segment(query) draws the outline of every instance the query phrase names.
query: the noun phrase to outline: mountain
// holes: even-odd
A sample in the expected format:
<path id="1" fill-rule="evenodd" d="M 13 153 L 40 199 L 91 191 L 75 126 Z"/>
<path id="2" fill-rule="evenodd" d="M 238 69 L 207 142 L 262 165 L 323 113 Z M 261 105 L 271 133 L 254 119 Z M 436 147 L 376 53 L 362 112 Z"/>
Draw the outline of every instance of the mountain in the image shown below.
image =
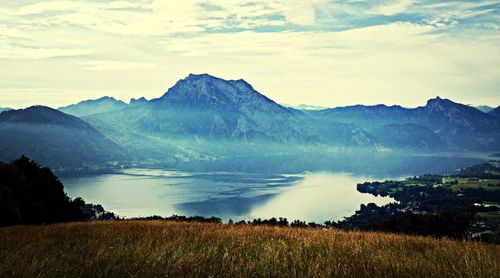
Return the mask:
<path id="1" fill-rule="evenodd" d="M 436 150 L 442 150 L 446 149 L 446 145 L 440 137 L 430 129 L 428 127 L 416 124 L 408 123 L 404 124 L 390 124 L 378 126 L 371 131 L 371 134 L 377 138 L 387 146 L 392 148 L 425 150 L 429 151 Z"/>
<path id="2" fill-rule="evenodd" d="M 123 149 L 107 138 L 89 124 L 78 118 L 44 106 L 34 106 L 26 109 L 6 111 L 0 114 L 0 161 L 10 161 L 23 155 L 27 155 L 35 159 L 44 165 L 55 167 L 76 167 L 87 166 L 108 161 L 126 159 L 126 153 Z"/>
<path id="3" fill-rule="evenodd" d="M 283 104 L 283 106 L 293 108 L 299 110 L 321 110 L 328 109 L 327 107 L 319 106 L 304 104 L 300 104 L 296 106 L 289 105 Z"/>
<path id="4" fill-rule="evenodd" d="M 317 111 L 308 111 L 307 113 L 314 118 L 318 120 L 334 121 L 355 124 L 369 130 L 375 124 L 385 124 L 400 123 L 401 119 L 405 119 L 410 117 L 409 109 L 398 106 L 375 105 L 375 106 L 354 105 L 352 106 L 340 107 Z"/>
<path id="5" fill-rule="evenodd" d="M 245 80 L 226 80 L 206 74 L 192 74 L 179 81 L 160 97 L 153 99 L 131 99 L 129 105 L 110 98 L 82 102 L 70 107 L 81 112 L 83 119 L 91 124 L 99 131 L 138 157 L 163 161 L 167 159 L 171 161 L 212 160 L 223 156 L 238 155 L 277 154 L 300 150 L 301 146 L 327 148 L 331 150 L 350 148 L 360 150 L 367 149 L 385 152 L 390 149 L 425 151 L 497 151 L 500 139 L 500 122 L 498 118 L 480 111 L 472 107 L 437 97 L 428 101 L 425 106 L 414 108 L 381 105 L 369 106 L 359 105 L 319 110 L 300 110 L 282 106 L 258 92 Z"/>
<path id="6" fill-rule="evenodd" d="M 246 80 L 226 80 L 206 74 L 191 74 L 184 79 L 180 80 L 161 97 L 146 102 L 142 101 L 140 106 L 131 106 L 126 109 L 112 113 L 107 113 L 89 117 L 89 121 L 100 127 L 107 125 L 109 130 L 112 126 L 121 125 L 120 130 L 126 128 L 132 132 L 154 138 L 161 138 L 171 140 L 195 140 L 197 144 L 210 141 L 215 142 L 227 141 L 235 143 L 312 144 L 326 144 L 338 146 L 355 146 L 372 147 L 376 146 L 376 140 L 362 129 L 348 124 L 331 122 L 324 126 L 317 126 L 308 115 L 301 111 L 282 106 L 258 92 Z M 193 147 L 193 142 L 185 147 Z M 205 144 L 201 149 L 207 150 Z"/>
<path id="7" fill-rule="evenodd" d="M 12 110 L 11 108 L 5 107 L 0 107 L 0 113 L 3 113 L 1 112 Z"/>
<path id="8" fill-rule="evenodd" d="M 147 104 L 148 102 L 148 101 L 145 97 L 141 97 L 137 99 L 136 98 L 132 98 L 129 103 L 129 104 L 133 106 L 134 105 L 140 105 Z"/>
<path id="9" fill-rule="evenodd" d="M 495 108 L 485 105 L 481 105 L 477 106 L 471 106 L 481 111 L 482 112 L 487 113 L 494 109 Z"/>
<path id="10" fill-rule="evenodd" d="M 500 117 L 500 106 L 498 106 L 498 107 L 494 109 L 489 112 L 488 113 L 488 114 L 496 117 Z"/>
<path id="11" fill-rule="evenodd" d="M 428 126 L 446 142 L 451 149 L 478 150 L 488 151 L 489 150 L 497 150 L 500 143 L 500 120 L 493 117 L 474 108 L 445 99 L 441 99 L 439 98 L 428 100 L 426 107 L 420 107 L 414 110 L 415 116 L 415 122 Z"/>
<path id="12" fill-rule="evenodd" d="M 245 140 L 271 140 L 277 142 L 295 142 L 305 140 L 309 131 L 303 128 L 303 120 L 301 112 L 281 106 L 258 92 L 248 83 L 243 80 L 225 80 L 205 74 L 197 75 L 191 74 L 186 78 L 179 81 L 160 98 L 151 100 L 150 113 L 137 122 L 136 127 L 155 134 L 169 133 L 173 136 L 182 135 L 180 136 L 190 135 L 218 139 Z"/>
<path id="13" fill-rule="evenodd" d="M 472 107 L 437 97 L 429 100 L 425 106 L 414 108 L 406 108 L 399 106 L 387 106 L 383 105 L 369 106 L 360 105 L 336 108 L 319 111 L 309 111 L 307 114 L 319 121 L 334 121 L 354 124 L 378 135 L 378 139 L 391 145 L 395 143 L 396 137 L 388 141 L 381 137 L 388 139 L 380 129 L 389 124 L 391 134 L 395 131 L 396 125 L 402 128 L 399 132 L 405 133 L 410 132 L 423 132 L 422 127 L 413 131 L 407 129 L 406 124 L 414 124 L 427 128 L 440 138 L 444 143 L 445 149 L 456 150 L 480 150 L 484 151 L 497 150 L 500 142 L 500 120 Z M 428 142 L 423 145 L 436 145 L 432 142 Z M 422 137 L 415 133 L 412 137 Z M 407 145 L 404 141 L 397 144 Z M 430 141 L 438 142 L 429 137 Z M 393 137 L 398 135 L 393 133 Z"/>
<path id="14" fill-rule="evenodd" d="M 148 101 L 147 99 L 134 100 L 124 109 L 82 117 L 101 132 L 131 152 L 145 159 L 179 162 L 198 160 L 210 160 L 230 156 L 240 156 L 277 155 L 291 151 L 296 152 L 303 146 L 327 145 L 333 147 L 364 147 L 373 149 L 380 146 L 376 139 L 363 129 L 350 124 L 331 122 L 321 126 L 314 122 L 310 116 L 301 111 L 280 105 L 258 92 L 245 80 L 226 80 L 206 74 L 191 74 L 178 82 L 160 97 Z"/>
<path id="15" fill-rule="evenodd" d="M 79 117 L 83 116 L 87 116 L 119 110 L 127 107 L 127 104 L 123 102 L 112 97 L 105 96 L 98 99 L 92 100 L 88 100 L 80 102 L 76 104 L 58 108 L 61 111 L 67 114 L 73 115 Z"/>

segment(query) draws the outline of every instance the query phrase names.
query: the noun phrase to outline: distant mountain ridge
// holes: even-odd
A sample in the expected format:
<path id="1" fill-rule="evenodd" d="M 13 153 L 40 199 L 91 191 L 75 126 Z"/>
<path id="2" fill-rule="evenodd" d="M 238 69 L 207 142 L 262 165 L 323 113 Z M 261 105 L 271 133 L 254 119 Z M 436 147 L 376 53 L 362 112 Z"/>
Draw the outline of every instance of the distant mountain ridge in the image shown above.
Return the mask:
<path id="1" fill-rule="evenodd" d="M 500 118 L 495 116 L 499 108 L 484 113 L 475 108 L 438 97 L 427 101 L 425 106 L 414 108 L 380 105 L 369 106 L 359 105 L 318 110 L 300 110 L 280 105 L 257 91 L 246 80 L 226 80 L 206 74 L 192 74 L 179 81 L 160 97 L 149 100 L 144 98 L 132 99 L 128 104 L 110 97 L 80 102 L 60 109 L 66 113 L 76 115 L 84 120 L 47 108 L 38 107 L 2 113 L 0 119 L 0 131 L 4 139 L 0 141 L 0 149 L 39 152 L 41 159 L 35 155 L 30 156 L 42 162 L 44 157 L 62 157 L 59 161 L 69 160 L 75 162 L 74 157 L 84 157 L 83 161 L 104 161 L 135 158 L 142 161 L 180 163 L 195 161 L 211 161 L 232 156 L 249 157 L 280 155 L 292 152 L 298 154 L 312 148 L 331 151 L 352 151 L 381 153 L 399 150 L 425 152 L 471 151 L 498 152 L 500 143 Z M 65 138 L 57 147 L 52 146 L 45 151 L 35 147 L 37 141 L 56 141 Z M 12 135 L 35 139 L 18 141 Z M 74 151 L 71 146 L 79 146 Z M 92 146 L 86 151 L 85 146 Z M 76 156 L 69 155 L 76 152 Z"/>
<path id="2" fill-rule="evenodd" d="M 354 124 L 364 128 L 369 132 L 384 125 L 399 124 L 415 124 L 422 127 L 426 127 L 439 136 L 446 144 L 449 149 L 476 150 L 495 150 L 500 142 L 500 123 L 498 119 L 469 106 L 453 102 L 453 101 L 437 97 L 429 100 L 425 106 L 414 108 L 404 108 L 400 106 L 388 106 L 384 105 L 366 106 L 360 105 L 336 108 L 319 111 L 311 111 L 307 113 L 314 118 L 324 121 L 336 121 Z M 408 145 L 401 142 L 401 146 Z"/>
<path id="3" fill-rule="evenodd" d="M 145 102 L 140 106 L 132 107 L 113 113 L 100 114 L 88 118 L 89 121 L 99 125 L 119 122 L 122 127 L 126 127 L 136 134 L 148 135 L 157 138 L 168 138 L 172 139 L 193 138 L 197 140 L 228 140 L 232 142 L 266 142 L 276 144 L 290 143 L 295 144 L 328 144 L 347 147 L 356 146 L 373 148 L 378 145 L 375 139 L 360 128 L 347 124 L 331 122 L 325 127 L 319 127 L 311 121 L 309 116 L 298 110 L 282 106 L 258 92 L 247 82 L 243 80 L 226 80 L 206 74 L 191 74 L 184 79 L 181 79 L 161 97 Z M 320 130 L 328 130 L 332 132 L 338 132 L 340 136 L 325 133 Z M 117 142 L 124 139 L 118 137 Z"/>
<path id="4" fill-rule="evenodd" d="M 88 100 L 82 101 L 76 104 L 58 108 L 59 110 L 68 114 L 80 117 L 83 116 L 88 116 L 96 114 L 105 113 L 123 109 L 128 105 L 123 102 L 112 97 L 105 96 L 98 99 L 92 100 Z"/>
<path id="5" fill-rule="evenodd" d="M 6 107 L 0 107 L 0 113 L 3 113 L 1 112 L 12 110 L 12 108 Z"/>
<path id="6" fill-rule="evenodd" d="M 472 107 L 441 98 L 430 99 L 425 106 L 414 108 L 406 108 L 396 105 L 392 106 L 380 105 L 369 106 L 359 105 L 318 110 L 300 110 L 282 106 L 256 91 L 246 80 L 226 80 L 206 74 L 191 74 L 185 78 L 180 80 L 176 84 L 160 97 L 149 101 L 145 99 L 132 100 L 130 105 L 123 109 L 90 116 L 87 120 L 95 124 L 98 128 L 105 126 L 109 129 L 115 126 L 132 130 L 134 133 L 164 139 L 173 138 L 177 139 L 187 137 L 202 139 L 227 140 L 248 142 L 255 141 L 267 141 L 275 143 L 320 144 L 335 146 L 366 147 L 380 149 L 380 147 L 435 151 L 440 150 L 496 150 L 499 139 L 499 123 L 497 119 Z M 116 141 L 125 141 L 123 136 Z"/>
<path id="7" fill-rule="evenodd" d="M 103 163 L 107 161 L 127 159 L 126 151 L 99 132 L 91 125 L 78 118 L 44 106 L 35 106 L 25 109 L 8 111 L 0 114 L 0 161 L 10 161 L 22 155 L 27 155 L 36 159 L 45 165 L 53 167 L 80 167 L 98 162 Z"/>
<path id="8" fill-rule="evenodd" d="M 283 106 L 299 110 L 321 110 L 328 109 L 328 107 L 318 106 L 317 105 L 301 104 L 294 106 L 295 105 L 282 104 Z"/>
<path id="9" fill-rule="evenodd" d="M 471 106 L 481 111 L 482 112 L 487 113 L 494 109 L 494 108 L 487 105 L 481 105 L 477 106 Z"/>

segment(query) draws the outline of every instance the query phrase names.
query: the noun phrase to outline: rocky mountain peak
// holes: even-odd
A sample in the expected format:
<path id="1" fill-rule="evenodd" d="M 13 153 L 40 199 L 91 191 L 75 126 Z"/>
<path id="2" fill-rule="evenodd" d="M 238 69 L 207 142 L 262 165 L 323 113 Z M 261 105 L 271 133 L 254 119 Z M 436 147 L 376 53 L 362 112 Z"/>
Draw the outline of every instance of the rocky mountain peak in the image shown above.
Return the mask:
<path id="1" fill-rule="evenodd" d="M 271 106 L 282 107 L 273 101 L 256 91 L 249 83 L 242 79 L 236 80 L 227 80 L 207 74 L 190 74 L 185 78 L 180 80 L 161 97 L 153 102 L 169 103 L 177 106 L 215 107 L 231 109 L 237 109 L 242 106 L 251 106 L 258 109 L 262 106 L 271 105 Z"/>
<path id="2" fill-rule="evenodd" d="M 129 104 L 132 105 L 139 105 L 147 103 L 148 101 L 145 97 L 142 97 L 138 98 L 131 98 Z"/>

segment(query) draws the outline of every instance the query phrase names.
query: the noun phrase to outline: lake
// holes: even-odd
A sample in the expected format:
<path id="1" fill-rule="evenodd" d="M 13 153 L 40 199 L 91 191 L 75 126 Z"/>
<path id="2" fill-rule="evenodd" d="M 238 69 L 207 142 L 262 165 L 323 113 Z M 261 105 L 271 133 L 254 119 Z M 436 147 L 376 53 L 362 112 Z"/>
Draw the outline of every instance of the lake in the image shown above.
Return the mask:
<path id="1" fill-rule="evenodd" d="M 450 158 L 443 159 L 417 158 L 405 160 L 388 159 L 378 163 L 368 163 L 372 167 L 365 173 L 355 168 L 348 168 L 348 172 L 311 169 L 312 172 L 303 172 L 299 174 L 271 173 L 273 171 L 248 172 L 234 171 L 205 171 L 146 169 L 124 169 L 117 173 L 92 176 L 61 178 L 70 197 L 83 197 L 87 202 L 103 205 L 106 210 L 111 211 L 122 217 L 132 217 L 158 215 L 169 216 L 174 214 L 190 216 L 197 215 L 208 217 L 215 216 L 226 220 L 251 220 L 255 218 L 285 217 L 289 220 L 297 219 L 321 223 L 327 220 L 339 220 L 354 213 L 362 204 L 373 203 L 381 206 L 393 200 L 387 197 L 377 197 L 356 191 L 356 184 L 368 181 L 391 179 L 426 173 L 431 173 L 430 169 L 438 169 L 434 173 L 443 173 L 456 171 L 459 167 L 475 164 L 478 160 Z M 371 173 L 380 173 L 376 177 Z"/>
<path id="2" fill-rule="evenodd" d="M 360 193 L 356 189 L 356 183 L 372 180 L 370 178 L 343 173 L 316 173 L 264 175 L 260 174 L 219 172 L 211 173 L 193 173 L 163 170 L 141 169 L 128 169 L 116 174 L 70 178 L 65 178 L 63 181 L 69 196 L 74 197 L 81 196 L 88 202 L 101 204 L 108 210 L 125 217 L 157 215 L 168 216 L 175 214 L 180 215 L 218 216 L 224 219 L 247 220 L 256 218 L 285 217 L 291 220 L 296 219 L 320 222 L 331 219 L 337 220 L 350 215 L 363 203 L 373 202 L 380 205 L 388 204 L 392 199 Z"/>

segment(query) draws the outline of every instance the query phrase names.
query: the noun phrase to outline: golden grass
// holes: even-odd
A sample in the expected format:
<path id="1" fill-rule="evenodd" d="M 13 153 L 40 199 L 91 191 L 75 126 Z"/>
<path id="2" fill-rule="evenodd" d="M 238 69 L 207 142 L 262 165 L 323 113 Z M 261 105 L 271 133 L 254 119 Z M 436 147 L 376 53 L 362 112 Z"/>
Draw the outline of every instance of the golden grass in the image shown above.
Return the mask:
<path id="1" fill-rule="evenodd" d="M 41 226 L 19 226 L 0 229 L 0 277 L 129 277 L 326 277 L 338 276 L 343 277 L 499 277 L 500 246 L 450 240 L 377 233 L 349 232 L 334 230 L 287 228 L 151 221 L 121 221 L 117 222 L 97 222 L 75 223 Z"/>

